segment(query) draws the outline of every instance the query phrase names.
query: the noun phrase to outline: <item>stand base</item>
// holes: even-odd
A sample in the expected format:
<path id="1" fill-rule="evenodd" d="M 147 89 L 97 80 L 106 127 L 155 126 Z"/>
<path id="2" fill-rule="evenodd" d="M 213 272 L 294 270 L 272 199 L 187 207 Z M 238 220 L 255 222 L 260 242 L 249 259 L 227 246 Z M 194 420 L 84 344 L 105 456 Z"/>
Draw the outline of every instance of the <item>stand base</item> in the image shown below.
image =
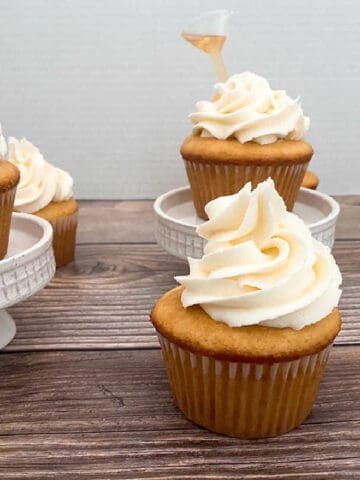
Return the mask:
<path id="1" fill-rule="evenodd" d="M 8 314 L 6 310 L 2 309 L 0 312 L 0 349 L 3 349 L 6 345 L 10 343 L 14 337 L 16 333 L 16 326 L 14 321 L 10 315 Z"/>

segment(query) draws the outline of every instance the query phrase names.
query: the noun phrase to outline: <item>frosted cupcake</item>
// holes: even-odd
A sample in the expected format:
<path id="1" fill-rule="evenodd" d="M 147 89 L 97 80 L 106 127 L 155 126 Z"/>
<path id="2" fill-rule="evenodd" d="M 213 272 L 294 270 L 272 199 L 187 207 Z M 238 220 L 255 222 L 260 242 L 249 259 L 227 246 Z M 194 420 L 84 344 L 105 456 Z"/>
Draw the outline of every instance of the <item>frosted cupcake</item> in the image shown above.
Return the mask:
<path id="1" fill-rule="evenodd" d="M 15 196 L 16 188 L 20 178 L 19 170 L 13 165 L 4 159 L 7 151 L 7 147 L 6 142 L 2 134 L 1 124 L 0 126 L 0 260 L 4 258 L 7 252 L 12 214 Z"/>
<path id="2" fill-rule="evenodd" d="M 73 196 L 73 178 L 66 172 L 53 166 L 46 161 L 38 148 L 25 139 L 19 140 L 10 136 L 8 141 L 9 153 L 9 161 L 20 169 L 20 180 L 16 194 L 14 209 L 19 212 L 34 214 L 48 220 L 52 225 L 54 233 L 53 245 L 57 267 L 65 265 L 74 259 L 78 210 L 78 205 Z"/>
<path id="3" fill-rule="evenodd" d="M 176 278 L 183 286 L 171 290 L 158 300 L 151 314 L 151 319 L 158 333 L 173 394 L 180 409 L 190 420 L 213 431 L 233 436 L 256 438 L 275 436 L 286 432 L 301 424 L 310 413 L 327 360 L 330 347 L 341 326 L 341 319 L 337 307 L 340 295 L 341 274 L 328 248 L 312 238 L 310 232 L 301 219 L 286 210 L 285 204 L 274 188 L 273 181 L 269 179 L 253 191 L 248 183 L 239 193 L 212 201 L 205 208 L 210 220 L 197 228 L 199 235 L 207 240 L 204 256 L 200 259 L 189 259 L 190 275 Z"/>
<path id="4" fill-rule="evenodd" d="M 288 209 L 292 210 L 307 167 L 313 153 L 313 148 L 302 139 L 309 126 L 309 119 L 304 115 L 299 101 L 291 99 L 283 90 L 272 90 L 266 79 L 252 73 L 247 72 L 230 77 L 225 83 L 216 84 L 218 93 L 213 101 L 201 101 L 196 104 L 197 111 L 189 116 L 194 124 L 192 135 L 186 138 L 181 148 L 196 210 L 200 218 L 206 218 L 205 205 L 216 197 L 237 193 L 249 180 L 255 186 L 269 177 L 273 179 L 277 190 L 284 200 Z"/>

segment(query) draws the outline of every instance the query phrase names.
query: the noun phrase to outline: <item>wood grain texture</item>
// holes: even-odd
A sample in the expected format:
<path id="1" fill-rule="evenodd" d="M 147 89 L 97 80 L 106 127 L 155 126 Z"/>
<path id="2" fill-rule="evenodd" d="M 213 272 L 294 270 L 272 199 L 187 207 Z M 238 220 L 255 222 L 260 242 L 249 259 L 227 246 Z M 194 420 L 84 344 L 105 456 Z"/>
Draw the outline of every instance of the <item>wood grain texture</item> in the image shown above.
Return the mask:
<path id="1" fill-rule="evenodd" d="M 155 219 L 155 215 L 152 208 L 153 200 L 139 200 L 137 201 L 80 201 L 80 214 L 78 242 L 83 243 L 155 243 L 154 231 Z M 341 212 L 337 224 L 336 237 L 339 239 L 360 239 L 360 196 L 352 195 L 350 196 L 340 196 L 334 197 L 339 201 L 341 208 Z"/>
<path id="2" fill-rule="evenodd" d="M 334 198 L 339 202 L 341 209 L 337 224 L 336 233 L 336 239 L 360 239 L 360 195 L 349 195 L 347 196 L 335 196 Z"/>
<path id="3" fill-rule="evenodd" d="M 73 479 L 142 478 L 232 478 L 243 475 L 250 479 L 274 478 L 281 473 L 287 478 L 352 478 L 360 467 L 359 455 L 360 423 L 360 373 L 357 347 L 334 347 L 319 395 L 311 416 L 301 427 L 290 433 L 273 439 L 254 441 L 244 441 L 214 434 L 193 425 L 177 410 L 172 401 L 160 351 L 100 352 L 47 352 L 6 354 L 1 356 L 0 399 L 2 410 L 0 441 L 0 478 L 69 478 Z"/>
<path id="4" fill-rule="evenodd" d="M 153 201 L 149 200 L 127 201 L 93 201 L 80 201 L 78 237 L 78 243 L 155 243 L 154 229 L 155 225 L 155 216 L 153 210 Z"/>
<path id="5" fill-rule="evenodd" d="M 344 322 L 343 329 L 337 340 L 312 414 L 300 428 L 278 438 L 248 442 L 213 434 L 192 424 L 177 410 L 172 401 L 157 339 L 149 320 L 149 313 L 156 299 L 175 284 L 174 275 L 188 272 L 186 262 L 170 256 L 154 243 L 152 201 L 123 202 L 81 202 L 79 237 L 76 262 L 59 270 L 49 286 L 30 299 L 10 309 L 17 323 L 17 336 L 0 357 L 0 404 L 1 408 L 0 439 L 0 479 L 5 480 L 32 480 L 195 479 L 297 480 L 316 479 L 345 480 L 359 478 L 360 466 L 360 270 L 360 197 L 343 197 L 334 253 L 344 277 L 344 289 L 340 306 Z"/>
<path id="6" fill-rule="evenodd" d="M 31 467 L 31 472 L 27 469 L 16 468 L 11 471 L 7 469 L 5 474 L 0 470 L 2 480 L 24 480 L 29 479 L 44 480 L 59 479 L 84 480 L 96 480 L 145 479 L 149 480 L 172 479 L 190 480 L 194 479 L 211 480 L 236 479 L 259 480 L 285 480 L 303 479 L 320 480 L 324 479 L 337 480 L 358 479 L 358 467 L 353 465 L 353 459 L 325 461 L 297 462 L 289 464 L 285 462 L 272 465 L 254 461 L 253 465 L 237 463 L 233 465 L 219 462 L 194 468 L 191 462 L 182 468 L 177 466 L 148 468 L 123 468 L 119 466 L 121 459 L 112 460 L 112 468 L 107 463 L 105 469 L 102 462 L 87 464 L 87 457 L 80 465 L 68 466 L 63 462 L 49 468 Z"/>
<path id="7" fill-rule="evenodd" d="M 169 255 L 156 245 L 82 245 L 77 247 L 77 262 L 57 271 L 55 279 L 43 291 L 9 310 L 16 321 L 18 330 L 16 338 L 6 349 L 10 351 L 54 349 L 131 348 L 151 348 L 159 346 L 156 335 L 149 321 L 149 314 L 156 299 L 177 284 L 173 278 L 175 274 L 185 274 L 188 270 L 186 262 Z M 336 341 L 339 344 L 349 344 L 360 343 L 360 324 L 358 317 L 360 306 L 360 241 L 344 242 L 336 243 L 334 252 L 344 278 L 344 287 L 340 306 L 343 318 L 343 328 Z"/>
<path id="8" fill-rule="evenodd" d="M 100 435 L 88 436 L 70 435 L 62 438 L 34 437 L 41 445 L 43 453 L 39 452 L 28 462 L 28 455 L 32 455 L 37 446 L 32 444 L 32 438 L 26 438 L 24 442 L 13 446 L 18 453 L 24 444 L 31 446 L 19 457 L 24 459 L 25 467 L 18 463 L 19 455 L 13 455 L 16 459 L 15 466 L 0 467 L 1 480 L 24 480 L 28 479 L 45 480 L 61 479 L 78 480 L 94 480 L 143 479 L 152 480 L 163 479 L 172 480 L 176 479 L 229 480 L 239 479 L 254 480 L 292 480 L 297 479 L 326 480 L 349 480 L 358 478 L 359 464 L 357 458 L 341 458 L 334 452 L 334 458 L 323 458 L 323 452 L 318 450 L 312 452 L 306 460 L 293 461 L 292 458 L 282 457 L 280 461 L 264 460 L 260 454 L 249 463 L 239 452 L 243 446 L 240 442 L 233 450 L 237 452 L 235 459 L 228 459 L 232 452 L 226 447 L 216 445 L 211 459 L 201 462 L 202 452 L 193 436 L 180 437 L 177 443 L 170 442 L 169 447 L 155 448 L 153 442 L 146 443 L 147 437 L 133 438 L 137 440 L 136 444 L 129 442 L 128 447 L 133 448 L 124 452 L 120 450 L 124 436 L 106 434 L 106 442 Z M 162 438 L 156 433 L 151 435 L 164 443 L 168 441 L 168 437 Z M 179 450 L 183 454 L 181 459 L 177 458 Z M 317 441 L 310 445 L 323 445 Z M 294 445 L 292 449 L 300 449 L 299 445 Z M 272 452 L 263 452 L 271 457 Z M 341 429 L 336 434 L 344 434 Z M 298 441 L 307 441 L 303 437 Z M 137 448 L 140 443 L 142 448 Z M 174 435 L 178 438 L 178 432 Z"/>

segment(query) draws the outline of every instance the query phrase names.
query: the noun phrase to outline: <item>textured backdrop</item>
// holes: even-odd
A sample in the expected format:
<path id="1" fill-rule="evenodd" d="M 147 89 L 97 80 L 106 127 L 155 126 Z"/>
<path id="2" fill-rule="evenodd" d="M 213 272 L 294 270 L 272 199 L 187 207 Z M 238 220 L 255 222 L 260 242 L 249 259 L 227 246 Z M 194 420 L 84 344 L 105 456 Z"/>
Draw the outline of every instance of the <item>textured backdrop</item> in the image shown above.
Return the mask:
<path id="1" fill-rule="evenodd" d="M 187 118 L 196 100 L 208 98 L 213 92 L 214 73 L 207 56 L 181 40 L 179 32 L 191 17 L 202 11 L 220 7 L 236 10 L 237 14 L 232 17 L 224 57 L 230 73 L 251 70 L 268 78 L 274 88 L 283 88 L 292 96 L 301 95 L 304 112 L 311 117 L 312 124 L 309 139 L 317 150 L 311 167 L 321 176 L 321 189 L 330 193 L 359 193 L 360 167 L 360 5 L 358 0 L 275 0 L 271 1 L 153 0 L 118 0 L 8 1 L 0 0 L 0 120 L 7 135 L 25 136 L 39 146 L 49 160 L 71 172 L 75 178 L 77 197 L 82 198 L 151 198 L 171 188 L 185 184 L 186 180 L 178 152 L 181 141 L 190 132 L 190 124 Z"/>

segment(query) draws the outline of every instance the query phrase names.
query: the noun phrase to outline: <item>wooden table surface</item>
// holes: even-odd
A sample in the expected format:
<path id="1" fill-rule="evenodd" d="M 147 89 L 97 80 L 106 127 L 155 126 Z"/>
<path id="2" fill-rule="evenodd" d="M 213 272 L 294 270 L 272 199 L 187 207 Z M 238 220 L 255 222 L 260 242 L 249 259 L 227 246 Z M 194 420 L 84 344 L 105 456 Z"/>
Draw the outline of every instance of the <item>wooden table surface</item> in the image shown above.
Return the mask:
<path id="1" fill-rule="evenodd" d="M 334 252 L 345 279 L 341 307 L 344 324 L 332 353 L 316 404 L 310 417 L 299 429 L 278 438 L 254 441 L 244 441 L 214 434 L 195 426 L 185 419 L 172 402 L 157 340 L 148 317 L 154 301 L 163 293 L 175 285 L 173 275 L 187 272 L 187 263 L 169 255 L 156 245 L 153 234 L 154 220 L 151 201 L 82 201 L 76 263 L 60 269 L 49 286 L 30 299 L 10 309 L 18 328 L 17 336 L 0 356 L 1 368 L 0 479 L 95 479 L 99 480 L 132 478 L 274 479 L 339 479 L 360 478 L 360 213 L 360 196 L 339 197 L 342 209 Z"/>

